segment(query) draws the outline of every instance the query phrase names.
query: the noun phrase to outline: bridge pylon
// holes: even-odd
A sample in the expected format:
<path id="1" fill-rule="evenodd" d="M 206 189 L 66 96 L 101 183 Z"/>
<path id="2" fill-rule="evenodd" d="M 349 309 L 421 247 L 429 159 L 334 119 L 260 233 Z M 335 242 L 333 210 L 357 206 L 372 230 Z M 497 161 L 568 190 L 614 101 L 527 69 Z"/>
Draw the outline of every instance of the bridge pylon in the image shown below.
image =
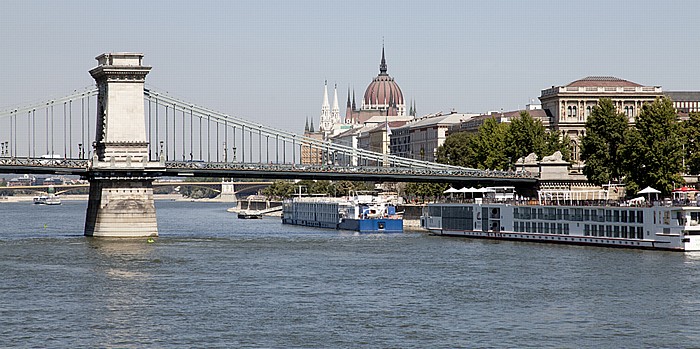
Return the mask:
<path id="1" fill-rule="evenodd" d="M 165 169 L 163 160 L 150 163 L 143 101 L 145 77 L 152 67 L 142 65 L 143 53 L 106 53 L 96 57 L 99 65 L 90 71 L 97 84 L 98 92 L 97 121 L 93 155 L 88 176 L 90 184 L 89 199 L 84 232 L 86 236 L 113 237 L 138 237 L 158 235 L 152 184 L 154 178 Z"/>

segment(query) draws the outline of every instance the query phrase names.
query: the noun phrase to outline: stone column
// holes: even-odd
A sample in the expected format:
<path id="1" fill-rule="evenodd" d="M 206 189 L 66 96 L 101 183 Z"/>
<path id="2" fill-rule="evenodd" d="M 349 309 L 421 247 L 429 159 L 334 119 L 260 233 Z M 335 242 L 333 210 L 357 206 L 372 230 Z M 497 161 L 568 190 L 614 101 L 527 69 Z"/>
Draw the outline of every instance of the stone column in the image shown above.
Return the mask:
<path id="1" fill-rule="evenodd" d="M 141 65 L 143 56 L 139 53 L 106 53 L 97 57 L 98 66 L 89 72 L 97 82 L 98 91 L 97 122 L 93 156 L 88 178 L 90 182 L 89 200 L 85 228 L 85 236 L 116 237 L 138 237 L 158 235 L 153 193 L 152 182 L 158 171 L 164 169 L 163 162 L 148 162 L 148 140 L 146 132 L 144 109 L 144 87 L 145 77 L 152 68 Z"/>

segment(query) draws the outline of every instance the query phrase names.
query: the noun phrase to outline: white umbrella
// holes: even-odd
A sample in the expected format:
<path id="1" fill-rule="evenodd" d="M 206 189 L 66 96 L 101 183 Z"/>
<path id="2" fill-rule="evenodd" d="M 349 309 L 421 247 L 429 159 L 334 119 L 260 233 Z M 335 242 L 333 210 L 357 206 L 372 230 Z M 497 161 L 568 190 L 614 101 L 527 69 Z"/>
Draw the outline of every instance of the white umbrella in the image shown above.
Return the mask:
<path id="1" fill-rule="evenodd" d="M 653 194 L 651 193 L 657 194 L 661 193 L 660 191 L 653 188 L 649 186 L 645 188 L 637 193 L 638 194 Z"/>
<path id="2" fill-rule="evenodd" d="M 444 194 L 448 193 L 455 193 L 460 191 L 454 188 L 451 187 L 449 188 L 442 193 L 446 193 Z"/>
<path id="3" fill-rule="evenodd" d="M 468 193 L 473 192 L 472 189 L 473 188 L 468 188 L 464 187 L 458 190 L 461 193 Z"/>
<path id="4" fill-rule="evenodd" d="M 658 194 L 662 192 L 659 191 L 649 186 L 638 192 L 638 194 L 647 194 L 650 202 L 650 196 L 652 193 L 657 195 L 657 200 L 658 198 Z"/>

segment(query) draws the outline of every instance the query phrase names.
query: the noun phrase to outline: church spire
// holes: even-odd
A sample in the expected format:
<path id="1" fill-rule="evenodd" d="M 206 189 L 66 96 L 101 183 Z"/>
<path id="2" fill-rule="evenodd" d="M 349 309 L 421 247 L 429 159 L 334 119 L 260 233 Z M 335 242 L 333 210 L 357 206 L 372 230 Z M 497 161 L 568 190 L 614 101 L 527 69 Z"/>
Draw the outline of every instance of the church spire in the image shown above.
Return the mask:
<path id="1" fill-rule="evenodd" d="M 351 107 L 350 90 L 348 86 L 347 100 L 346 107 L 349 108 Z"/>
<path id="2" fill-rule="evenodd" d="M 306 119 L 304 131 L 307 132 L 309 132 L 309 121 L 308 116 Z"/>
<path id="3" fill-rule="evenodd" d="M 333 124 L 340 123 L 340 116 L 338 98 L 337 88 L 337 84 L 334 84 L 334 96 L 333 103 L 331 111 L 331 121 Z"/>
<path id="4" fill-rule="evenodd" d="M 385 57 L 384 49 L 384 45 L 382 45 L 382 55 L 380 67 L 380 75 L 387 75 L 387 67 Z"/>
<path id="5" fill-rule="evenodd" d="M 314 129 L 313 119 L 312 117 L 309 129 L 309 132 L 313 133 L 315 132 Z"/>
<path id="6" fill-rule="evenodd" d="M 355 110 L 356 110 L 356 106 L 355 91 L 353 87 L 352 100 L 352 109 Z"/>
<path id="7" fill-rule="evenodd" d="M 325 110 L 329 110 L 330 109 L 328 96 L 327 85 L 327 80 L 325 80 L 324 83 L 324 90 L 322 108 L 322 115 L 323 115 Z"/>

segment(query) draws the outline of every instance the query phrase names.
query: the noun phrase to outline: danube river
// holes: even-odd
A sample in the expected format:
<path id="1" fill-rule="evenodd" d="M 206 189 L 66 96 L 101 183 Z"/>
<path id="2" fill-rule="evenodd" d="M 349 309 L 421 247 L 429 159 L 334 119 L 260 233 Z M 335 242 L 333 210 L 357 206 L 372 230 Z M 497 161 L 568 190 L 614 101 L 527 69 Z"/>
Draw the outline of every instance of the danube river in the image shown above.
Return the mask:
<path id="1" fill-rule="evenodd" d="M 366 235 L 281 225 L 279 219 L 241 220 L 226 211 L 226 203 L 157 202 L 160 237 L 152 244 L 145 239 L 115 240 L 84 238 L 82 234 L 86 202 L 65 202 L 60 206 L 36 206 L 29 203 L 0 203 L 0 347 L 230 348 L 235 347 L 293 348 L 447 348 L 470 347 L 599 348 L 675 348 L 700 347 L 700 256 L 678 253 L 445 238 L 416 233 L 389 235 Z"/>

